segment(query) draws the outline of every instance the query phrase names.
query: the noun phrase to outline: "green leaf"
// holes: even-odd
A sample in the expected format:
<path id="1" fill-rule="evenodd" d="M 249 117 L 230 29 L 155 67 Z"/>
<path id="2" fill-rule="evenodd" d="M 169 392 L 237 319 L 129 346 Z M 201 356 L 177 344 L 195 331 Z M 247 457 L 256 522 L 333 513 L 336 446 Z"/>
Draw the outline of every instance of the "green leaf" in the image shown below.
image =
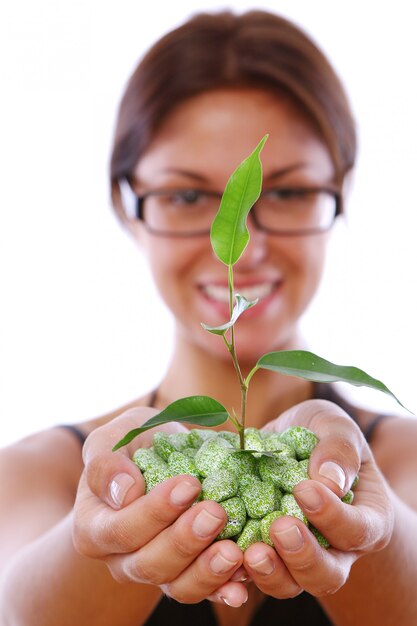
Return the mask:
<path id="1" fill-rule="evenodd" d="M 255 305 L 258 301 L 258 299 L 251 301 L 247 300 L 243 295 L 235 294 L 236 303 L 233 309 L 232 315 L 230 321 L 220 326 L 214 327 L 201 323 L 202 327 L 209 332 L 219 335 L 223 335 L 232 327 L 243 312 Z"/>
<path id="2" fill-rule="evenodd" d="M 266 134 L 253 152 L 245 159 L 231 175 L 224 191 L 218 212 L 212 224 L 210 237 L 213 250 L 220 261 L 230 266 L 235 264 L 238 260 L 249 242 L 249 232 L 246 225 L 247 216 L 250 210 L 259 197 L 262 183 L 262 168 L 259 155 L 268 137 Z"/>
<path id="3" fill-rule="evenodd" d="M 308 351 L 294 350 L 296 351 L 285 351 L 271 352 L 262 356 L 257 363 L 256 368 L 268 369 L 286 375 L 294 376 L 316 382 L 345 382 L 357 386 L 365 386 L 386 393 L 395 399 L 398 404 L 405 408 L 395 395 L 380 381 L 370 376 L 364 371 L 352 366 L 342 366 L 334 364 Z"/>
<path id="4" fill-rule="evenodd" d="M 207 396 L 191 396 L 177 400 L 170 404 L 162 411 L 150 419 L 141 426 L 130 431 L 113 447 L 113 452 L 131 442 L 135 437 L 152 428 L 170 422 L 182 422 L 194 424 L 207 427 L 220 425 L 226 421 L 229 417 L 227 411 L 222 404 Z"/>

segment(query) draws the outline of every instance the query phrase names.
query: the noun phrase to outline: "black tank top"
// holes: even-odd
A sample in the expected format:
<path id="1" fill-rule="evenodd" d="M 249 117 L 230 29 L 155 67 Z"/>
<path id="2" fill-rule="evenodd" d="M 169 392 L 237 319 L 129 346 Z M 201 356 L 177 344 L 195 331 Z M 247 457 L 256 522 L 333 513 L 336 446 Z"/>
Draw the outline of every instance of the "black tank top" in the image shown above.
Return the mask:
<path id="1" fill-rule="evenodd" d="M 257 608 L 250 622 L 250 626 L 264 626 L 268 623 L 286 626 L 301 626 L 305 624 L 309 626 L 333 626 L 331 622 L 316 598 L 303 591 L 299 596 L 292 599 L 280 600 L 267 596 Z M 170 624 L 178 624 L 182 626 L 217 626 L 217 620 L 210 601 L 205 600 L 196 604 L 182 604 L 164 595 L 144 625 L 145 626 L 166 626 Z M 313 399 L 324 399 L 334 402 L 342 408 L 358 423 L 357 412 L 354 406 L 339 395 L 330 384 L 315 383 L 313 390 Z M 363 432 L 366 440 L 370 441 L 377 425 L 387 415 L 378 413 Z M 64 424 L 60 426 L 71 430 L 83 445 L 86 437 L 76 426 Z M 156 399 L 156 390 L 151 395 L 148 406 L 153 406 Z"/>

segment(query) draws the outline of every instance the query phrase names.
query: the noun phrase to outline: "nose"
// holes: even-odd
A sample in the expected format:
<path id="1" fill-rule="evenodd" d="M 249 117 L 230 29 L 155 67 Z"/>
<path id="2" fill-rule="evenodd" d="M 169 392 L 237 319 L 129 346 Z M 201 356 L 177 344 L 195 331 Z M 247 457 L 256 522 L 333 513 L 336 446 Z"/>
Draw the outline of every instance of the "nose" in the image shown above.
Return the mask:
<path id="1" fill-rule="evenodd" d="M 250 240 L 237 264 L 240 270 L 245 271 L 245 269 L 251 269 L 266 258 L 268 247 L 268 235 L 258 227 L 254 220 L 253 216 L 249 213 L 247 224 L 250 235 Z"/>

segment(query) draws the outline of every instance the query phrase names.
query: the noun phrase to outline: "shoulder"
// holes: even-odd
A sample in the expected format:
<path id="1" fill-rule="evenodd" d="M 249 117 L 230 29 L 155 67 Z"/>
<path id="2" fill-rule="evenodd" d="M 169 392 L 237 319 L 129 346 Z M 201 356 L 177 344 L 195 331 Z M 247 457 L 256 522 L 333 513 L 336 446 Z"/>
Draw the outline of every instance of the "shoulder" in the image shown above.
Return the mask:
<path id="1" fill-rule="evenodd" d="M 79 438 L 69 429 L 59 425 L 30 435 L 19 441 L 0 450 L 0 469 L 2 475 L 13 476 L 13 481 L 18 482 L 22 489 L 29 483 L 32 490 L 45 484 L 61 486 L 63 492 L 73 499 L 76 491 L 79 479 L 83 469 L 81 437 Z M 146 405 L 147 395 L 103 415 L 90 420 L 73 424 L 77 431 L 86 438 L 93 430 L 105 424 L 132 407 Z"/>

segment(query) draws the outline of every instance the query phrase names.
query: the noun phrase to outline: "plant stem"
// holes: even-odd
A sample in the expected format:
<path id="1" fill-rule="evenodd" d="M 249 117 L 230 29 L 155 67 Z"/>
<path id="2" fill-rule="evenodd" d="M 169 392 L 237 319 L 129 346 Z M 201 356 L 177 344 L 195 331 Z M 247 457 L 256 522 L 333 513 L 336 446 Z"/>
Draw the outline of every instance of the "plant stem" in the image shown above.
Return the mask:
<path id="1" fill-rule="evenodd" d="M 246 415 L 247 398 L 248 386 L 247 382 L 243 376 L 240 367 L 237 357 L 235 346 L 235 340 L 234 325 L 231 328 L 231 341 L 229 342 L 223 334 L 223 337 L 226 345 L 232 358 L 233 365 L 237 374 L 241 390 L 241 410 L 240 421 L 236 419 L 237 428 L 239 435 L 240 443 L 240 447 L 243 451 L 245 449 L 244 434 Z M 229 304 L 230 306 L 230 316 L 232 316 L 233 310 L 233 266 L 229 264 L 228 269 Z"/>

